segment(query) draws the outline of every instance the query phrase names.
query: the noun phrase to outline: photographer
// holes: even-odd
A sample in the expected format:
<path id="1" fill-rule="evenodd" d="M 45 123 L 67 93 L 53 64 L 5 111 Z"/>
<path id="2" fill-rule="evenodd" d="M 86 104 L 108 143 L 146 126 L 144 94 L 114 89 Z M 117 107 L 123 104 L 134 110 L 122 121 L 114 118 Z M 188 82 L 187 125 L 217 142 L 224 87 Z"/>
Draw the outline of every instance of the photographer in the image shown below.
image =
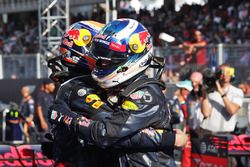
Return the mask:
<path id="1" fill-rule="evenodd" d="M 203 91 L 203 98 L 201 102 L 201 111 L 204 117 L 204 119 L 201 124 L 201 128 L 206 132 L 211 132 L 222 133 L 226 134 L 234 131 L 237 121 L 236 114 L 239 109 L 242 105 L 243 101 L 243 91 L 238 88 L 232 85 L 231 82 L 234 77 L 234 69 L 228 65 L 224 64 L 219 67 L 213 78 L 212 76 L 210 79 L 208 73 L 204 73 L 204 84 L 206 88 L 205 92 Z"/>

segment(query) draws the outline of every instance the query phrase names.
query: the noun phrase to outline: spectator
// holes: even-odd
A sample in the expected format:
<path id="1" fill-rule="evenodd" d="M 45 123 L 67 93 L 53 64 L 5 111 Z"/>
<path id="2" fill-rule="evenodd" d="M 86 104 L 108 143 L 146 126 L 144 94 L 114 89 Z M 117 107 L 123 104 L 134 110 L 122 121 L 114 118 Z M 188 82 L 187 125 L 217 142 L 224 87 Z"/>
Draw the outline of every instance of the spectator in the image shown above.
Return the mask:
<path id="1" fill-rule="evenodd" d="M 250 97 L 250 85 L 246 82 L 242 82 L 241 85 L 240 83 L 238 87 L 243 91 L 244 95 L 245 96 Z"/>
<path id="2" fill-rule="evenodd" d="M 188 107 L 187 99 L 188 95 L 192 89 L 192 84 L 190 80 L 186 80 L 184 81 L 180 81 L 176 83 L 177 88 L 178 88 L 176 92 L 175 91 L 175 96 L 173 97 L 174 101 L 173 103 L 172 120 L 174 120 L 173 123 L 180 123 L 181 128 L 185 133 L 188 133 L 188 109 L 187 111 Z M 187 166 L 191 166 L 191 162 L 190 157 L 188 160 L 186 154 L 187 150 L 187 148 L 189 152 L 189 148 L 186 146 L 190 145 L 187 143 L 184 147 L 182 151 L 182 157 L 181 162 L 182 160 L 182 167 L 183 165 Z M 180 127 L 177 126 L 177 128 L 180 128 Z M 178 115 L 179 117 L 175 116 Z M 190 152 L 191 154 L 191 149 Z M 188 140 L 189 142 L 189 139 Z"/>
<path id="3" fill-rule="evenodd" d="M 199 137 L 200 139 L 204 137 L 204 135 L 214 133 L 219 134 L 221 133 L 225 135 L 227 134 L 231 134 L 236 131 L 237 123 L 237 118 L 236 114 L 242 105 L 243 103 L 243 94 L 242 90 L 232 85 L 231 82 L 235 76 L 234 75 L 234 68 L 233 68 L 226 64 L 222 64 L 224 65 L 219 66 L 219 71 L 221 71 L 219 78 L 216 82 L 216 90 L 212 92 L 205 92 L 201 104 L 201 109 L 204 119 L 201 124 L 200 135 Z M 229 164 L 232 164 L 232 166 L 237 166 L 237 163 L 240 161 L 233 157 L 228 159 Z"/>
<path id="4" fill-rule="evenodd" d="M 30 93 L 30 88 L 27 86 L 23 86 L 21 90 L 22 98 L 20 105 L 20 112 L 24 120 L 23 121 L 23 130 L 25 138 L 25 142 L 28 143 L 30 142 L 29 126 L 33 123 L 34 113 L 34 101 Z"/>
<path id="5" fill-rule="evenodd" d="M 194 133 L 195 130 L 200 127 L 200 124 L 203 119 L 203 115 L 202 115 L 200 107 L 201 107 L 202 93 L 202 84 L 203 78 L 202 73 L 198 72 L 193 72 L 190 77 L 190 81 L 191 79 L 193 89 L 192 90 L 188 96 L 187 103 L 188 101 L 188 118 L 189 118 L 188 122 L 190 133 Z"/>
<path id="6" fill-rule="evenodd" d="M 186 54 L 185 60 L 184 62 L 180 62 L 183 63 L 180 65 L 190 64 L 194 65 L 194 64 L 199 66 L 197 67 L 201 67 L 206 65 L 206 49 L 204 48 L 207 44 L 207 43 L 204 39 L 203 35 L 200 30 L 196 30 L 195 32 L 194 30 L 194 40 L 190 42 L 184 42 L 183 44 L 179 45 L 179 47 L 184 49 Z"/>
<path id="7" fill-rule="evenodd" d="M 179 122 L 183 122 L 184 124 L 184 132 L 186 131 L 185 127 L 185 123 L 187 119 L 188 115 L 187 113 L 187 109 L 186 100 L 189 93 L 192 89 L 192 86 L 191 81 L 187 80 L 183 81 L 180 81 L 176 83 L 177 88 L 178 88 L 176 92 L 175 91 L 174 102 L 174 107 L 175 111 L 179 116 Z"/>
<path id="8" fill-rule="evenodd" d="M 35 110 L 36 108 L 35 122 L 38 128 L 38 130 L 41 134 L 41 139 L 44 140 L 44 136 L 43 135 L 48 131 L 49 127 L 48 120 L 48 116 L 47 116 L 50 105 L 53 103 L 54 99 L 54 94 L 53 94 L 55 90 L 55 85 L 53 81 L 49 79 L 45 79 L 43 82 L 43 88 L 40 92 L 39 91 L 37 96 Z"/>
<path id="9" fill-rule="evenodd" d="M 202 74 L 199 72 L 193 72 L 190 77 L 191 82 L 192 86 L 192 89 L 188 95 L 186 99 L 187 114 L 186 119 L 186 132 L 188 136 L 188 142 L 186 146 L 184 148 L 182 152 L 182 157 L 181 162 L 182 160 L 182 166 L 189 167 L 191 167 L 191 152 L 192 144 L 191 142 L 193 137 L 196 137 L 196 133 L 197 127 L 198 129 L 201 121 L 202 121 L 203 117 L 200 110 L 201 93 L 202 78 Z"/>
<path id="10" fill-rule="evenodd" d="M 204 119 L 201 125 L 202 130 L 206 133 L 215 132 L 219 133 L 220 132 L 226 133 L 235 131 L 234 130 L 237 122 L 236 118 L 236 114 L 242 105 L 243 101 L 243 94 L 242 90 L 236 87 L 231 84 L 231 81 L 234 76 L 234 69 L 229 66 L 229 65 L 224 64 L 219 67 L 220 71 L 221 69 L 221 74 L 219 79 L 216 83 L 216 88 L 217 88 L 214 92 L 208 93 L 206 93 L 204 97 L 205 97 L 202 101 L 201 110 L 204 117 Z"/>

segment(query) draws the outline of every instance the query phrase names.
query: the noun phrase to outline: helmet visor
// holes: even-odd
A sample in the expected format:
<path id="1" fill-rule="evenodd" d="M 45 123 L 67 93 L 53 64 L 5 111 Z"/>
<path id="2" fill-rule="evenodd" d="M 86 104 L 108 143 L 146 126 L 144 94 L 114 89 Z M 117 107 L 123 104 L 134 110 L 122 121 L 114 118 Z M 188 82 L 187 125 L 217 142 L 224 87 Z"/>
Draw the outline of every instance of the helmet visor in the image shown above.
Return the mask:
<path id="1" fill-rule="evenodd" d="M 93 43 L 91 47 L 91 51 L 94 56 L 97 57 L 96 67 L 99 68 L 103 69 L 107 69 L 115 67 L 122 65 L 127 61 L 128 57 L 127 53 L 114 51 L 107 48 L 101 47 L 103 46 L 98 46 Z"/>

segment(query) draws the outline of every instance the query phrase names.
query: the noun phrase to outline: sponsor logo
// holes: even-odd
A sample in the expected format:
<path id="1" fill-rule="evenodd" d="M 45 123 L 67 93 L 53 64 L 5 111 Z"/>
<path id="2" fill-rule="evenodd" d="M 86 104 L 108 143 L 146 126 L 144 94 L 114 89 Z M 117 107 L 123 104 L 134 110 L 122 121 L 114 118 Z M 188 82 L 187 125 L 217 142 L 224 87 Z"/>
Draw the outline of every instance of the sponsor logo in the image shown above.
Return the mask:
<path id="1" fill-rule="evenodd" d="M 135 100 L 140 99 L 141 99 L 144 94 L 144 92 L 142 91 L 138 91 L 136 92 L 131 94 L 130 97 L 131 98 Z"/>
<path id="2" fill-rule="evenodd" d="M 206 153 L 206 147 L 207 149 L 206 144 L 205 141 L 204 143 L 203 141 L 200 145 L 200 150 L 202 154 Z"/>
<path id="3" fill-rule="evenodd" d="M 137 105 L 131 101 L 125 100 L 122 104 L 122 108 L 126 110 L 138 110 L 139 109 Z"/>
<path id="4" fill-rule="evenodd" d="M 35 166 L 40 167 L 49 167 L 54 166 L 54 161 L 52 160 L 46 159 L 48 158 L 44 156 L 41 151 L 41 146 L 39 145 L 21 145 L 16 147 L 12 146 L 5 145 L 1 145 L 0 148 L 0 167 L 23 167 L 23 166 L 27 167 L 31 167 Z"/>
<path id="5" fill-rule="evenodd" d="M 115 51 L 122 52 L 126 52 L 126 45 L 121 45 L 117 43 L 111 42 L 109 46 L 109 48 Z"/>
<path id="6" fill-rule="evenodd" d="M 145 32 L 140 32 L 139 35 L 139 39 L 141 43 L 141 45 L 142 45 L 146 44 L 148 40 L 149 34 L 147 31 L 143 31 Z"/>
<path id="7" fill-rule="evenodd" d="M 71 39 L 78 39 L 80 34 L 80 31 L 77 29 L 74 29 L 67 31 L 64 36 L 65 37 L 69 37 Z"/>
<path id="8" fill-rule="evenodd" d="M 56 120 L 56 119 L 58 116 L 57 111 L 53 110 L 52 110 L 51 114 L 51 118 L 52 120 Z"/>
<path id="9" fill-rule="evenodd" d="M 70 125 L 73 119 L 73 118 L 68 116 L 64 116 L 63 121 L 65 124 Z"/>
<path id="10" fill-rule="evenodd" d="M 153 101 L 153 99 L 150 93 L 149 92 L 145 92 L 145 94 L 143 96 L 144 101 L 149 103 Z"/>
<path id="11" fill-rule="evenodd" d="M 118 103 L 118 97 L 116 96 L 109 96 L 108 98 L 108 102 L 112 104 Z"/>
<path id="12" fill-rule="evenodd" d="M 94 41 L 105 44 L 105 45 L 109 45 L 111 43 L 107 41 L 102 39 L 95 39 Z"/>
<path id="13" fill-rule="evenodd" d="M 227 159 L 225 158 L 220 158 L 209 156 L 201 156 L 199 155 L 200 158 L 192 158 L 192 165 L 190 166 L 201 167 L 227 167 Z"/>
<path id="14" fill-rule="evenodd" d="M 67 46 L 72 47 L 74 43 L 72 42 L 74 41 L 68 41 L 68 39 L 63 39 L 63 44 Z"/>
<path id="15" fill-rule="evenodd" d="M 90 43 L 91 37 L 91 32 L 89 30 L 85 29 L 74 29 L 67 31 L 64 36 L 65 38 L 63 41 L 64 44 L 70 47 L 72 47 L 74 43 L 78 46 L 85 46 Z M 69 38 L 69 40 L 67 39 L 66 38 Z"/>
<path id="16" fill-rule="evenodd" d="M 86 94 L 86 90 L 84 89 L 79 89 L 77 92 L 78 96 L 82 97 L 83 96 Z"/>
<path id="17" fill-rule="evenodd" d="M 92 106 L 93 108 L 98 109 L 105 103 L 101 101 L 97 101 L 93 103 Z"/>
<path id="18" fill-rule="evenodd" d="M 87 127 L 90 125 L 90 120 L 85 117 L 81 117 L 79 121 L 78 120 L 78 124 L 82 126 Z"/>
<path id="19" fill-rule="evenodd" d="M 95 94 L 89 94 L 86 98 L 86 103 L 89 103 L 93 101 L 94 100 L 101 100 L 99 96 Z"/>
<path id="20" fill-rule="evenodd" d="M 101 34 L 97 34 L 94 39 L 96 40 L 96 38 L 103 39 L 104 39 L 108 36 Z"/>

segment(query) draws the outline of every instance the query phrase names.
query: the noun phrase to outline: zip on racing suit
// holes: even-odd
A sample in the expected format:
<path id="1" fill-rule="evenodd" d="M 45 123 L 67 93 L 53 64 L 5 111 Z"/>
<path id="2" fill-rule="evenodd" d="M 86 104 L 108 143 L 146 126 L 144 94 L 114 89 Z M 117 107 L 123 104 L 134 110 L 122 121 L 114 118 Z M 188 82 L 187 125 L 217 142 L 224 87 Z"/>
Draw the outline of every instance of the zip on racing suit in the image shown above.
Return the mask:
<path id="1" fill-rule="evenodd" d="M 90 111 L 89 114 L 97 113 L 96 117 L 100 116 L 100 113 L 105 113 L 99 121 L 93 116 L 91 120 L 78 114 L 74 114 L 70 116 L 62 119 L 64 124 L 69 125 L 71 131 L 77 132 L 79 137 L 90 144 L 94 144 L 105 148 L 110 147 L 118 149 L 116 153 L 120 158 L 120 166 L 173 166 L 174 164 L 172 157 L 175 134 L 171 132 L 171 129 L 169 124 L 170 116 L 166 106 L 165 99 L 160 86 L 157 82 L 148 83 L 146 76 L 138 80 L 138 81 L 145 84 L 140 84 L 136 81 L 133 83 L 137 83 L 138 87 L 130 87 L 132 91 L 128 92 L 127 97 L 120 96 L 117 105 L 114 105 L 115 110 L 108 113 L 106 111 L 110 111 L 106 105 L 92 94 L 89 87 L 84 90 L 82 86 L 83 82 L 79 82 L 80 86 L 63 86 L 74 90 L 66 91 L 61 88 L 63 94 L 58 94 L 59 99 L 64 99 L 62 100 L 69 103 L 64 105 L 60 100 L 51 107 L 51 118 L 52 122 L 56 120 L 65 113 L 65 110 L 81 111 L 85 112 Z M 163 133 L 149 130 L 141 130 L 149 127 L 154 128 L 166 129 Z M 125 141 L 129 135 L 130 139 Z M 80 94 L 83 98 L 78 98 Z M 120 148 L 129 148 L 127 149 L 119 149 Z M 70 96 L 66 92 L 70 92 Z M 163 150 L 159 152 L 154 151 Z M 123 90 L 126 92 L 127 89 Z"/>

